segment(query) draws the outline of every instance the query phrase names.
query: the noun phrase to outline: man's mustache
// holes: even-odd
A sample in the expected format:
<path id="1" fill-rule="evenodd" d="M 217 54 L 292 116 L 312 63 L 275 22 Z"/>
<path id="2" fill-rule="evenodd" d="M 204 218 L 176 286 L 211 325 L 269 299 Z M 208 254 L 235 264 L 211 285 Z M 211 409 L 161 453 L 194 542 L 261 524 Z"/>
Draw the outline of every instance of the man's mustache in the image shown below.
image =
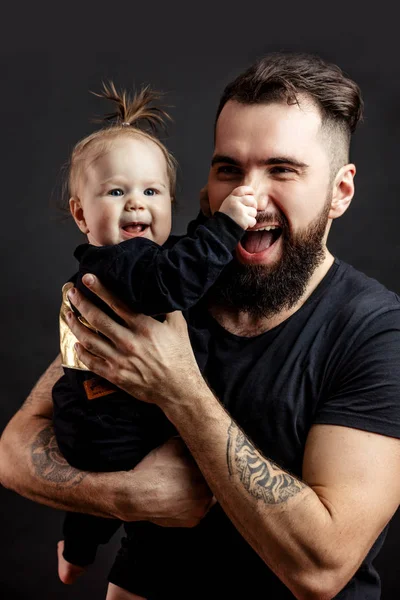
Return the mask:
<path id="1" fill-rule="evenodd" d="M 265 211 L 257 212 L 256 221 L 258 223 L 268 224 L 272 223 L 277 225 L 283 229 L 287 227 L 287 222 L 286 218 L 282 215 L 276 213 L 272 213 Z"/>

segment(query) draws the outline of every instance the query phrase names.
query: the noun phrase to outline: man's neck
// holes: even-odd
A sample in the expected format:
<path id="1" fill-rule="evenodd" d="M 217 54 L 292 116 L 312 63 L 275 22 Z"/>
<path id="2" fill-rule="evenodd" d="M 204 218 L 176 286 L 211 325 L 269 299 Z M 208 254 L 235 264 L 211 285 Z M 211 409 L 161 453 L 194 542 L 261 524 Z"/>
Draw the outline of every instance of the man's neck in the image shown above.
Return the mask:
<path id="1" fill-rule="evenodd" d="M 236 335 L 244 337 L 254 337 L 274 328 L 287 319 L 300 309 L 310 296 L 328 272 L 334 261 L 334 257 L 327 251 L 324 261 L 316 268 L 307 285 L 306 290 L 302 297 L 294 306 L 289 309 L 285 309 L 269 317 L 254 317 L 249 314 L 233 308 L 226 308 L 219 306 L 211 306 L 209 310 L 214 319 L 225 329 L 229 332 Z"/>

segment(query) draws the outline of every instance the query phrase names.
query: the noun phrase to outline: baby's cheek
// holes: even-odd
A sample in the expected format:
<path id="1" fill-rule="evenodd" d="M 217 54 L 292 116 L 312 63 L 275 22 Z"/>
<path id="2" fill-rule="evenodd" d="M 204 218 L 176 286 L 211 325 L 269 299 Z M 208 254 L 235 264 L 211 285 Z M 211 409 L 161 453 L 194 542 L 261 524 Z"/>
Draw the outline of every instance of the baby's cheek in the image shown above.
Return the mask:
<path id="1" fill-rule="evenodd" d="M 161 224 L 166 226 L 170 226 L 172 221 L 172 204 L 173 203 L 169 202 L 162 206 L 158 212 L 157 219 Z"/>
<path id="2" fill-rule="evenodd" d="M 113 212 L 114 211 L 108 211 L 101 213 L 98 218 L 99 227 L 104 230 L 108 230 L 113 228 L 114 226 L 118 226 L 119 224 L 119 217 L 116 216 Z"/>
<path id="3" fill-rule="evenodd" d="M 171 213 L 170 211 L 164 213 L 157 221 L 157 226 L 154 231 L 157 238 L 157 243 L 162 244 L 165 242 L 171 233 L 172 224 Z"/>

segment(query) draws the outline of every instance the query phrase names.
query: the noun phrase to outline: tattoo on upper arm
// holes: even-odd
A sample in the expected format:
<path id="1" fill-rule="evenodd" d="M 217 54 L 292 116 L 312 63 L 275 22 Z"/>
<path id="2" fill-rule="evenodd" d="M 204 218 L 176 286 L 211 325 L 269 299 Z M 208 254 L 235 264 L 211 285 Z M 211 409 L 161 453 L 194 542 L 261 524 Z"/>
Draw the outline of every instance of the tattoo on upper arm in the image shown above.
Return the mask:
<path id="1" fill-rule="evenodd" d="M 238 476 L 245 489 L 254 497 L 261 500 L 266 504 L 278 504 L 286 501 L 306 488 L 305 484 L 280 468 L 276 463 L 263 457 L 239 428 L 233 420 L 228 428 L 227 459 L 229 474 Z"/>
<path id="2" fill-rule="evenodd" d="M 77 469 L 71 466 L 62 455 L 59 450 L 52 426 L 48 425 L 38 434 L 31 447 L 31 454 L 32 460 L 36 474 L 41 478 L 47 481 L 67 487 L 72 487 L 78 485 L 88 473 Z"/>

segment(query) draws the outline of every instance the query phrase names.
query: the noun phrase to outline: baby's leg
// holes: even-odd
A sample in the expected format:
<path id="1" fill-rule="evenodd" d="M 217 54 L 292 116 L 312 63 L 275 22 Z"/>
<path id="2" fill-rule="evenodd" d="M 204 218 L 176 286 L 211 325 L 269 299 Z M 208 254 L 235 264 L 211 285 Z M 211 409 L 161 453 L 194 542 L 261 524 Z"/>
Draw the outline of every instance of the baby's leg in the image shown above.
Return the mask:
<path id="1" fill-rule="evenodd" d="M 64 540 L 58 542 L 57 546 L 58 564 L 58 574 L 61 581 L 65 584 L 73 584 L 79 576 L 83 574 L 86 571 L 86 567 L 78 566 L 68 562 L 63 556 L 64 546 Z"/>
<path id="2" fill-rule="evenodd" d="M 100 544 L 107 544 L 118 529 L 122 523 L 118 520 L 103 518 L 81 513 L 66 513 L 63 525 L 63 532 L 64 546 L 63 555 L 66 560 L 71 563 L 78 566 L 85 567 L 93 563 L 95 560 L 97 549 Z"/>
<path id="3" fill-rule="evenodd" d="M 112 583 L 109 583 L 107 593 L 106 600 L 146 600 L 145 598 L 132 593 Z"/>

